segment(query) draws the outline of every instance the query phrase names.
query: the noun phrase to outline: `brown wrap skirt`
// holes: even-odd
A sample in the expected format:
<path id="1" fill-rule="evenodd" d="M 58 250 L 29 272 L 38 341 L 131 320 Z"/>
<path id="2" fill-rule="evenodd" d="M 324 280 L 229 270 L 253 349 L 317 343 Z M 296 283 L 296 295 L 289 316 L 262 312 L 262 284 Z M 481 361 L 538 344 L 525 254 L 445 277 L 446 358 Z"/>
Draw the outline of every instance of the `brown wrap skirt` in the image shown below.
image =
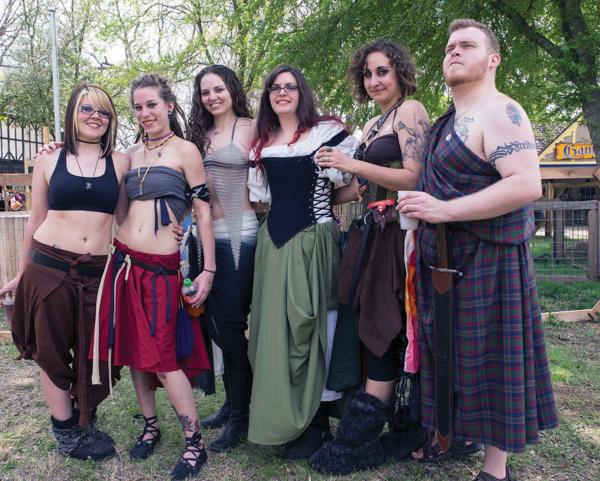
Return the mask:
<path id="1" fill-rule="evenodd" d="M 398 222 L 389 222 L 382 228 L 368 224 L 352 228 L 348 242 L 343 254 L 338 279 L 338 286 L 340 303 L 347 304 L 360 311 L 359 318 L 359 337 L 363 344 L 379 358 L 386 352 L 392 342 L 400 333 L 406 322 L 406 317 L 404 304 L 405 290 L 404 237 L 406 231 L 402 231 Z M 371 228 L 360 266 L 356 266 L 359 255 L 362 232 L 366 228 Z M 354 271 L 356 268 L 360 269 L 356 292 L 353 299 L 348 299 Z"/>
<path id="2" fill-rule="evenodd" d="M 81 426 L 88 423 L 90 414 L 109 393 L 107 363 L 100 363 L 99 370 L 102 385 L 91 385 L 92 366 L 87 356 L 93 333 L 97 293 L 101 276 L 82 275 L 81 271 L 95 271 L 101 273 L 106 261 L 107 256 L 74 253 L 43 244 L 32 238 L 32 251 L 28 257 L 25 269 L 17 287 L 12 328 L 13 339 L 22 359 L 33 359 L 59 389 L 68 390 L 79 405 Z M 70 266 L 68 271 L 34 262 L 31 257 L 34 251 L 47 261 Z M 118 378 L 118 369 L 112 372 L 112 385 Z"/>

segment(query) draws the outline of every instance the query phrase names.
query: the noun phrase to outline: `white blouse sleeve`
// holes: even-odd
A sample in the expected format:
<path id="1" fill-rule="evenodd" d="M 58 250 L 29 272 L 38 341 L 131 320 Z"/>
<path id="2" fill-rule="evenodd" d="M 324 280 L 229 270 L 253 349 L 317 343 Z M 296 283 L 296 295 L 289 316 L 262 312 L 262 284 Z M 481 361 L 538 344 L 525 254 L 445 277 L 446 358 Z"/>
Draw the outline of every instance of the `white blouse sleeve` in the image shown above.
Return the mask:
<path id="1" fill-rule="evenodd" d="M 255 165 L 251 165 L 249 169 L 247 185 L 249 190 L 249 200 L 253 202 L 271 203 L 271 194 L 267 179 L 265 174 L 264 169 L 260 169 Z"/>
<path id="2" fill-rule="evenodd" d="M 344 173 L 334 168 L 327 168 L 322 171 L 335 185 L 346 185 L 350 183 L 353 175 L 349 173 Z M 341 143 L 334 147 L 334 148 L 338 149 L 343 153 L 351 157 L 353 156 L 358 144 L 357 138 L 349 134 Z"/>

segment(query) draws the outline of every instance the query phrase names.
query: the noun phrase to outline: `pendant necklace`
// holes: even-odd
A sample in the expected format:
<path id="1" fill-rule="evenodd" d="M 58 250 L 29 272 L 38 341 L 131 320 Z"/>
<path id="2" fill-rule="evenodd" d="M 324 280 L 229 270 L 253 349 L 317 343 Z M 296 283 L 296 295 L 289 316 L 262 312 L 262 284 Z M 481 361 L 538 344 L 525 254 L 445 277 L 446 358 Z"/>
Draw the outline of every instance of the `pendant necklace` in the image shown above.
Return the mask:
<path id="1" fill-rule="evenodd" d="M 84 187 L 85 191 L 89 191 L 88 192 L 92 190 L 93 184 L 92 179 L 95 178 L 95 174 L 98 163 L 101 156 L 101 150 L 100 150 L 95 164 L 93 172 L 91 177 L 86 177 L 83 173 L 80 163 L 79 163 L 77 154 L 73 154 L 77 165 L 81 174 L 81 176 L 84 180 L 87 179 L 84 183 Z"/>
<path id="2" fill-rule="evenodd" d="M 153 151 L 160 148 L 157 152 L 157 157 L 160 158 L 165 147 L 169 140 L 174 136 L 174 132 L 170 132 L 163 142 L 157 145 L 152 147 L 148 146 L 147 142 L 144 142 L 144 149 L 142 153 L 142 158 L 137 170 L 137 175 L 139 183 L 139 195 L 141 196 L 143 193 L 143 185 L 147 175 L 150 170 L 151 166 L 149 163 L 147 167 L 145 167 L 145 157 L 146 151 Z M 143 175 L 141 174 L 141 170 L 144 166 L 146 169 Z"/>

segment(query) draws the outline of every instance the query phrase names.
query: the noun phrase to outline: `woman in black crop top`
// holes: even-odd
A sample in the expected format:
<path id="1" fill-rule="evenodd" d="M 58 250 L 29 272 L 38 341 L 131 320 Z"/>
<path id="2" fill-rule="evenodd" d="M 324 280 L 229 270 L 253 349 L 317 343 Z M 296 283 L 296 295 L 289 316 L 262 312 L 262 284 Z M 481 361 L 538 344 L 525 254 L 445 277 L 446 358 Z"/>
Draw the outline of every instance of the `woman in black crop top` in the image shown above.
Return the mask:
<path id="1" fill-rule="evenodd" d="M 352 230 L 340 267 L 339 285 L 340 299 L 359 310 L 359 335 L 366 361 L 367 379 L 365 386 L 348 404 L 336 439 L 314 454 L 310 461 L 311 466 L 322 472 L 340 474 L 355 470 L 372 468 L 384 462 L 386 455 L 394 457 L 399 451 L 419 447 L 419 435 L 411 436 L 417 443 L 412 446 L 403 445 L 391 432 L 379 440 L 379 433 L 385 424 L 395 384 L 402 372 L 406 333 L 404 247 L 405 233 L 395 221 L 380 226 L 370 223 Z M 321 149 L 317 155 L 320 167 L 333 167 L 356 176 L 367 184 L 366 201 L 370 202 L 396 198 L 396 190 L 414 190 L 421 170 L 422 158 L 429 129 L 428 113 L 420 102 L 405 98 L 415 92 L 415 67 L 405 47 L 389 41 L 380 40 L 361 47 L 355 54 L 349 68 L 349 76 L 358 102 L 374 101 L 381 111 L 380 115 L 368 121 L 363 130 L 362 142 L 353 159 L 335 149 Z M 353 200 L 340 194 L 337 200 Z M 360 247 L 363 236 L 367 247 Z"/>
<path id="2" fill-rule="evenodd" d="M 0 296 L 16 291 L 14 320 L 11 327 L 14 341 L 23 359 L 34 359 L 39 366 L 42 387 L 51 413 L 52 430 L 61 454 L 78 459 L 102 459 L 115 453 L 112 439 L 96 428 L 96 407 L 109 393 L 108 370 L 105 362 L 99 367 L 103 385 L 92 387 L 90 383 L 91 365 L 87 359 L 93 329 L 97 291 L 111 238 L 114 213 L 121 217 L 126 205 L 120 186 L 130 160 L 124 155 L 114 151 L 117 128 L 117 116 L 111 99 L 105 91 L 95 85 L 81 84 L 74 89 L 67 105 L 65 120 L 65 142 L 63 148 L 38 156 L 34 167 L 32 189 L 32 207 L 25 231 L 23 250 L 18 275 L 0 290 Z"/>

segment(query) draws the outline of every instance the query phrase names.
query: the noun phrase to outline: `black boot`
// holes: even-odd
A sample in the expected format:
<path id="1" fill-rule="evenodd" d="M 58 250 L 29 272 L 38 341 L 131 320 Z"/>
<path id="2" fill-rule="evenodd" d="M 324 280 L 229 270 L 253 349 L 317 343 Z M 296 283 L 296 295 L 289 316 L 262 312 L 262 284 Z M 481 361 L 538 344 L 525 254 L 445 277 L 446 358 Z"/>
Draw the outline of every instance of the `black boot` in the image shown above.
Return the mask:
<path id="1" fill-rule="evenodd" d="M 214 429 L 222 427 L 228 422 L 231 412 L 230 389 L 230 384 L 228 378 L 228 370 L 225 369 L 222 377 L 225 393 L 225 401 L 219 410 L 213 414 L 203 419 L 201 423 L 202 428 L 209 429 Z"/>
<path id="2" fill-rule="evenodd" d="M 231 409 L 229 419 L 219 437 L 209 445 L 209 449 L 214 452 L 221 452 L 234 447 L 241 443 L 247 435 L 248 427 L 249 406 L 251 390 L 252 376 L 250 372 L 244 373 L 228 372 L 228 379 L 230 386 L 229 392 Z"/>
<path id="3" fill-rule="evenodd" d="M 114 441 L 112 437 L 106 433 L 97 428 L 97 408 L 95 408 L 90 412 L 89 425 L 91 430 L 94 435 L 106 442 L 114 445 Z M 77 407 L 73 404 L 73 416 L 78 420 L 80 416 L 80 412 Z"/>
<path id="4" fill-rule="evenodd" d="M 309 426 L 302 434 L 299 438 L 286 445 L 286 452 L 285 457 L 289 460 L 293 460 L 308 459 L 315 452 L 322 447 L 325 442 L 334 439 L 330 432 L 329 413 L 329 402 L 321 402 L 319 407 Z"/>
<path id="5" fill-rule="evenodd" d="M 84 460 L 90 459 L 97 460 L 101 460 L 113 456 L 115 452 L 114 444 L 96 433 L 89 427 L 81 427 L 78 423 L 78 414 L 72 416 L 69 420 L 63 421 L 59 421 L 51 416 L 52 427 L 52 431 L 58 443 L 58 449 L 60 453 L 68 457 Z"/>
<path id="6" fill-rule="evenodd" d="M 193 477 L 198 474 L 198 473 L 207 460 L 207 454 L 205 448 L 201 445 L 202 437 L 200 432 L 196 432 L 190 437 L 186 437 L 185 450 L 182 456 L 171 473 L 171 480 L 173 481 L 184 480 L 189 477 Z"/>
<path id="7" fill-rule="evenodd" d="M 312 468 L 322 473 L 338 475 L 347 474 L 355 470 L 363 470 L 375 468 L 384 463 L 386 458 L 383 448 L 379 440 L 380 433 L 389 417 L 390 407 L 375 397 L 361 390 L 348 402 L 343 416 L 338 425 L 334 441 L 328 442 L 311 456 L 309 463 Z"/>

